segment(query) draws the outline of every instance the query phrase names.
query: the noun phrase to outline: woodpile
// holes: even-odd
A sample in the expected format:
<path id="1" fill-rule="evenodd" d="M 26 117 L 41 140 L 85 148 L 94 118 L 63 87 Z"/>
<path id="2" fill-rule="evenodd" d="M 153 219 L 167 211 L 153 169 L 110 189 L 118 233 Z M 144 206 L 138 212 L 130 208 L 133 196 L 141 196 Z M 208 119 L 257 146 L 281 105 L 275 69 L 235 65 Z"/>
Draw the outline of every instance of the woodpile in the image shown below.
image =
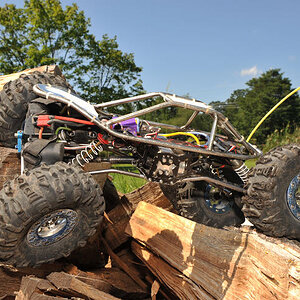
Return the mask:
<path id="1" fill-rule="evenodd" d="M 248 227 L 219 229 L 211 228 L 186 219 L 175 214 L 170 203 L 163 195 L 158 185 L 154 183 L 150 183 L 132 193 L 122 196 L 117 206 L 108 212 L 100 230 L 93 239 L 100 244 L 100 248 L 90 247 L 87 253 L 82 252 L 81 261 L 85 260 L 87 256 L 94 257 L 96 263 L 88 270 L 83 270 L 70 258 L 35 268 L 16 269 L 8 266 L 2 266 L 0 272 L 0 299 L 50 299 L 218 299 L 300 299 L 300 248 L 298 242 L 285 239 L 276 239 L 265 236 Z M 96 258 L 101 255 L 105 257 L 101 266 Z"/>

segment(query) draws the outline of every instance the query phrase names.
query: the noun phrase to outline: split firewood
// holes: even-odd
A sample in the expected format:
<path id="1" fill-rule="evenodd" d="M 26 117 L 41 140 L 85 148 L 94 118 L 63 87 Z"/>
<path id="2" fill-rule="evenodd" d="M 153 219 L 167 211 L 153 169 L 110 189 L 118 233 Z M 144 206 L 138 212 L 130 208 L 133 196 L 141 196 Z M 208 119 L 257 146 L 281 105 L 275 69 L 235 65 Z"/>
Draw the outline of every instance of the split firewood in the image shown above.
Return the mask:
<path id="1" fill-rule="evenodd" d="M 108 294 L 93 287 L 81 281 L 74 276 L 63 272 L 56 273 L 52 273 L 46 277 L 51 284 L 52 284 L 60 291 L 72 294 L 77 297 L 80 297 L 98 300 L 98 299 L 109 300 L 113 300 L 120 299 Z"/>
<path id="2" fill-rule="evenodd" d="M 69 265 L 65 269 L 65 271 L 70 274 L 75 276 L 78 279 L 94 287 L 95 288 L 110 294 L 116 297 L 124 299 L 132 299 L 136 300 L 139 299 L 144 299 L 148 297 L 148 292 L 143 290 L 123 271 L 116 267 L 108 268 L 97 269 L 88 271 L 80 271 L 77 267 Z"/>
<path id="3" fill-rule="evenodd" d="M 185 297 L 187 299 L 300 299 L 300 250 L 299 243 L 283 239 L 270 238 L 249 229 L 216 229 L 199 224 L 144 202 L 141 202 L 132 216 L 126 231 L 130 235 L 136 240 L 144 244 L 151 253 L 142 254 L 143 260 L 150 264 L 154 254 L 161 262 L 156 262 L 150 267 L 154 274 L 159 271 L 164 272 L 163 276 L 178 280 L 178 276 L 160 267 L 166 263 L 181 273 L 181 290 L 183 294 L 189 281 L 197 286 L 200 290 L 199 295 L 193 298 Z M 202 296 L 207 293 L 207 298 Z"/>
<path id="4" fill-rule="evenodd" d="M 110 211 L 108 214 L 109 220 L 112 222 L 106 222 L 104 230 L 104 237 L 107 242 L 113 251 L 115 250 L 127 241 L 129 237 L 125 233 L 125 229 L 129 221 L 130 217 L 134 211 L 140 201 L 144 201 L 165 209 L 169 211 L 174 210 L 172 205 L 168 199 L 164 195 L 157 183 L 149 183 L 131 193 L 124 195 L 120 200 L 120 204 Z"/>
<path id="5" fill-rule="evenodd" d="M 57 291 L 57 290 L 48 280 L 42 279 L 32 276 L 27 276 L 22 278 L 21 286 L 19 292 L 17 293 L 16 300 L 27 300 L 36 299 L 38 294 L 39 295 L 46 291 L 49 293 Z M 63 298 L 66 299 L 68 298 Z"/>
<path id="6" fill-rule="evenodd" d="M 3 147 L 0 147 L 0 171 L 1 169 L 0 176 L 0 189 L 2 189 L 3 185 L 6 181 L 11 180 L 17 175 L 21 173 L 21 165 L 19 157 L 19 155 L 16 149 L 12 149 Z"/>
<path id="7" fill-rule="evenodd" d="M 28 267 L 24 268 L 15 268 L 11 266 L 5 265 L 0 265 L 0 298 L 7 296 L 13 296 L 15 292 L 17 292 L 20 288 L 21 281 L 23 276 L 30 275 L 34 275 L 37 277 L 43 278 L 52 272 L 59 271 L 63 270 L 65 264 L 59 263 L 51 263 L 42 265 L 37 268 L 32 268 Z"/>
<path id="8" fill-rule="evenodd" d="M 135 255 L 145 263 L 145 264 L 160 281 L 164 285 L 173 293 L 176 294 L 179 299 L 183 300 L 200 299 L 207 300 L 216 299 L 211 297 L 208 293 L 180 272 L 158 256 L 154 254 L 148 249 L 140 244 L 136 242 L 132 242 L 132 250 Z"/>
<path id="9" fill-rule="evenodd" d="M 3 87 L 7 82 L 12 81 L 19 78 L 21 74 L 31 74 L 37 71 L 40 72 L 45 72 L 50 73 L 61 76 L 63 77 L 62 73 L 60 69 L 57 65 L 44 65 L 46 66 L 42 66 L 35 68 L 27 69 L 19 72 L 7 75 L 1 75 L 0 78 L 0 92 L 3 88 Z"/>
<path id="10" fill-rule="evenodd" d="M 142 290 L 147 291 L 148 287 L 146 283 L 136 275 L 136 273 L 132 270 L 128 264 L 121 259 L 120 258 L 117 254 L 115 254 L 106 241 L 102 236 L 100 236 L 100 240 L 104 245 L 106 248 L 106 249 L 112 260 L 114 260 L 119 267 L 121 269 L 133 280 L 137 283 Z"/>

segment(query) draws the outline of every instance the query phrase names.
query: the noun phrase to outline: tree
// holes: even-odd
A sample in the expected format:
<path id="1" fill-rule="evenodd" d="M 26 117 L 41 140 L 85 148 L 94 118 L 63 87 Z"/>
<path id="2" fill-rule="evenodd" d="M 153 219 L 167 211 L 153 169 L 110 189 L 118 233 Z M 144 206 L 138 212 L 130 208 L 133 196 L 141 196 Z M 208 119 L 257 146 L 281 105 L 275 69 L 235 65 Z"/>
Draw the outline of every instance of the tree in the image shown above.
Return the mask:
<path id="1" fill-rule="evenodd" d="M 14 5 L 5 4 L 0 10 L 0 74 L 8 74 L 25 69 L 47 64 L 57 64 L 62 68 L 64 73 L 71 81 L 83 96 L 95 102 L 100 102 L 119 97 L 125 97 L 139 93 L 143 90 L 141 80 L 139 79 L 142 69 L 135 65 L 133 53 L 124 53 L 120 50 L 115 37 L 111 39 L 105 34 L 100 42 L 89 31 L 90 21 L 74 2 L 71 6 L 62 7 L 60 0 L 24 0 L 24 8 L 18 8 Z"/>
<path id="2" fill-rule="evenodd" d="M 77 53 L 79 58 L 84 61 L 84 65 L 80 65 L 74 68 L 74 81 L 81 91 L 83 96 L 94 102 L 106 101 L 138 94 L 143 92 L 142 82 L 139 78 L 139 74 L 143 69 L 135 65 L 133 53 L 126 54 L 121 51 L 115 37 L 111 38 L 104 34 L 101 41 L 96 41 L 93 36 L 90 36 L 85 49 L 83 49 Z M 86 76 L 81 76 L 83 72 Z"/>
<path id="3" fill-rule="evenodd" d="M 244 136 L 247 136 L 259 121 L 276 103 L 293 90 L 290 80 L 286 77 L 284 77 L 280 69 L 272 69 L 260 75 L 260 77 L 252 79 L 246 83 L 248 88 L 244 89 L 240 89 L 233 92 L 229 99 L 226 100 L 224 105 L 221 110 L 223 113 Z M 294 94 L 275 111 L 263 124 L 255 134 L 254 137 L 257 143 L 260 144 L 264 143 L 266 137 L 277 129 L 279 130 L 283 128 L 288 124 L 293 125 L 299 124 L 300 106 L 300 99 L 298 94 Z"/>

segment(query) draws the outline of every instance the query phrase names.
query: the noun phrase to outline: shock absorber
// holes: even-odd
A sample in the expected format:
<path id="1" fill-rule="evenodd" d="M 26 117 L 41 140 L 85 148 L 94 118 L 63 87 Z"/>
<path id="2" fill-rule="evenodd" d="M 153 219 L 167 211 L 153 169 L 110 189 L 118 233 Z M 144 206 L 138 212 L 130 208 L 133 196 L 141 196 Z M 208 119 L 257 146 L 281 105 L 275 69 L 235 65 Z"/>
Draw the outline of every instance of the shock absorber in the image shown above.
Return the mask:
<path id="1" fill-rule="evenodd" d="M 248 180 L 248 176 L 249 170 L 248 168 L 243 161 L 235 160 L 231 160 L 232 165 L 234 170 L 241 179 L 242 180 L 244 184 L 246 184 Z"/>
<path id="2" fill-rule="evenodd" d="M 77 163 L 82 167 L 87 163 L 91 162 L 92 161 L 103 151 L 103 147 L 101 146 L 101 142 L 99 141 L 97 142 L 93 141 L 83 149 L 80 153 L 76 155 L 76 157 L 72 159 L 72 163 L 74 164 Z"/>

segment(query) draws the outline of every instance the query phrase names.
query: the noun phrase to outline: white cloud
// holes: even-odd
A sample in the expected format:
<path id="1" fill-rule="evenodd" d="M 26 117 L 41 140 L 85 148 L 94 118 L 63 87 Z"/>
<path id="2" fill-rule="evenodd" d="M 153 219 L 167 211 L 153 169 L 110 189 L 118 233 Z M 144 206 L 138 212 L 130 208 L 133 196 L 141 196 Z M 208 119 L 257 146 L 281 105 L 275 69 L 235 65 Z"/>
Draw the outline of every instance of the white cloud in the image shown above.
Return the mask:
<path id="1" fill-rule="evenodd" d="M 242 69 L 240 73 L 241 76 L 255 76 L 259 74 L 259 69 L 258 71 L 257 66 L 254 66 L 248 69 Z"/>

